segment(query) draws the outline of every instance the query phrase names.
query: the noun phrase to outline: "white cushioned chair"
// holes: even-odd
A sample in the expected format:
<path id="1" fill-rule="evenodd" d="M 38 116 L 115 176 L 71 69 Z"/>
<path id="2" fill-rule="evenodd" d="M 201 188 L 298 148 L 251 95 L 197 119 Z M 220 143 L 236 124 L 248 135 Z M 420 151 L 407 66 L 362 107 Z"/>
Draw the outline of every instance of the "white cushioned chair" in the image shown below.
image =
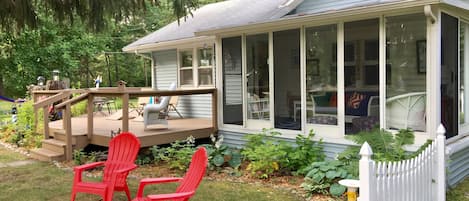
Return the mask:
<path id="1" fill-rule="evenodd" d="M 387 99 L 386 102 L 386 123 L 388 128 L 401 129 L 405 129 L 409 128 L 415 131 L 425 131 L 426 127 L 426 92 L 413 92 L 395 96 Z"/>
<path id="2" fill-rule="evenodd" d="M 144 129 L 147 130 L 149 125 L 160 124 L 165 125 L 167 129 L 168 122 L 167 121 L 167 116 L 169 101 L 171 97 L 169 96 L 164 96 L 159 99 L 160 100 L 159 104 L 149 104 L 145 105 L 143 111 L 144 125 Z M 168 90 L 175 90 L 176 88 L 176 84 L 174 81 L 170 86 Z"/>

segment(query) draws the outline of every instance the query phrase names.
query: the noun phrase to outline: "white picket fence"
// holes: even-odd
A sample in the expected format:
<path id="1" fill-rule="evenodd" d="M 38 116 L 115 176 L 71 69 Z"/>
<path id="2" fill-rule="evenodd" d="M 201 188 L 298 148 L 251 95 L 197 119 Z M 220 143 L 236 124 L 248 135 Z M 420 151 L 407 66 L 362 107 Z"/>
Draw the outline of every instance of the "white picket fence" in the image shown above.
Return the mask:
<path id="1" fill-rule="evenodd" d="M 365 142 L 361 148 L 360 152 L 361 158 L 359 164 L 359 177 L 360 181 L 359 196 L 358 201 L 445 201 L 445 135 L 444 137 L 445 129 L 441 124 L 437 131 L 437 137 L 423 152 L 414 158 L 407 160 L 396 162 L 376 162 L 371 159 L 372 153 L 371 147 Z"/>

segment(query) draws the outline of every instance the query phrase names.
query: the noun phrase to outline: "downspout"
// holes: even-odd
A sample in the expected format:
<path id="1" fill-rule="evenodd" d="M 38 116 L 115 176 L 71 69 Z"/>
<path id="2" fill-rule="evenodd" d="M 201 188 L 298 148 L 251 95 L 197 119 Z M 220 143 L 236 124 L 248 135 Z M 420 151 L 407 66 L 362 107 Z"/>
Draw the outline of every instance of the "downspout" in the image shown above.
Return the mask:
<path id="1" fill-rule="evenodd" d="M 153 67 L 153 61 L 152 57 L 150 57 L 144 54 L 140 53 L 138 53 L 138 50 L 136 50 L 134 51 L 135 55 L 139 56 L 145 59 L 147 59 L 151 61 L 150 67 L 151 71 L 151 84 L 152 88 L 156 88 L 156 86 L 154 86 L 155 81 L 156 77 L 153 76 L 155 72 L 155 69 Z M 142 65 L 144 65 L 145 75 L 145 85 L 147 85 L 147 80 L 148 80 L 147 76 L 148 78 L 145 68 L 145 64 Z"/>

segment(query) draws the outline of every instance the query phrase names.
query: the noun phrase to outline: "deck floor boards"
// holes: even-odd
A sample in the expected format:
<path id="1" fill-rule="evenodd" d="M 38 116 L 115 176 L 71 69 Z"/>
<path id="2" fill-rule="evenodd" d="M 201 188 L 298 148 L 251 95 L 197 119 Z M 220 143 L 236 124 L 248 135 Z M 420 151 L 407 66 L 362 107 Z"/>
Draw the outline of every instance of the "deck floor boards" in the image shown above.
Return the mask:
<path id="1" fill-rule="evenodd" d="M 168 128 L 144 130 L 143 121 L 129 120 L 129 131 L 135 134 L 140 139 L 142 147 L 146 147 L 174 142 L 176 140 L 183 140 L 191 135 L 197 138 L 204 138 L 209 137 L 213 130 L 212 122 L 210 118 L 187 118 L 183 119 L 172 119 L 168 120 Z M 122 126 L 121 120 L 110 120 L 102 116 L 93 117 L 94 121 L 94 128 L 92 138 L 89 144 L 93 144 L 103 146 L 107 146 L 111 138 L 111 130 L 116 131 Z M 87 131 L 87 119 L 85 115 L 84 117 L 72 117 L 72 135 L 86 135 Z M 48 126 L 52 129 L 62 129 L 62 120 L 50 122 Z M 152 128 L 157 128 L 157 126 Z"/>

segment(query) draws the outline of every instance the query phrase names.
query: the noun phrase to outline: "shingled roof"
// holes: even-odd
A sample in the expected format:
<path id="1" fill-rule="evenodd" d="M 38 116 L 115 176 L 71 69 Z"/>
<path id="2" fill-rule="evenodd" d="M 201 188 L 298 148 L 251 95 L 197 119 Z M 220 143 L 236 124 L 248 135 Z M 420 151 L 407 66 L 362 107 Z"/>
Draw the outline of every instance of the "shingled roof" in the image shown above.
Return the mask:
<path id="1" fill-rule="evenodd" d="M 130 44 L 123 48 L 124 51 L 132 51 L 146 45 L 178 40 L 195 37 L 194 33 L 201 30 L 213 29 L 218 27 L 237 26 L 276 19 L 280 18 L 286 15 L 298 6 L 303 0 L 230 0 L 206 5 L 194 11 L 192 16 L 188 16 L 186 20 L 182 19 L 180 20 L 180 24 L 176 21 Z"/>

